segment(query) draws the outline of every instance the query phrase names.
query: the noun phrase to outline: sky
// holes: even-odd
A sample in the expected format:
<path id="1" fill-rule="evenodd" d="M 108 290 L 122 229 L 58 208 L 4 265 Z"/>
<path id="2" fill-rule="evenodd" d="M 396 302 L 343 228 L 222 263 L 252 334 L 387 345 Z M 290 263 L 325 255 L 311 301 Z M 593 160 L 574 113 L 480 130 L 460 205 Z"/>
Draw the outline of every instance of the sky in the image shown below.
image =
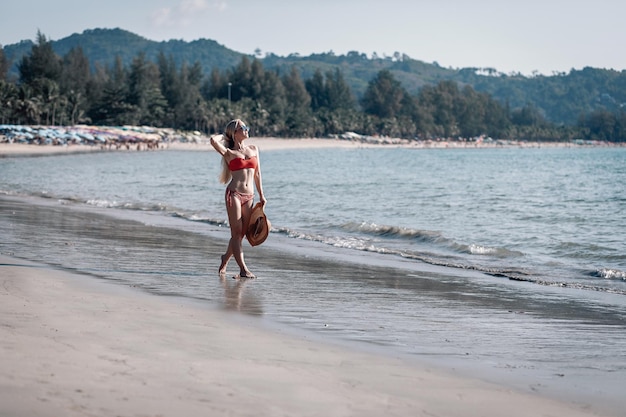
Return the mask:
<path id="1" fill-rule="evenodd" d="M 209 0 L 3 0 L 0 10 L 0 45 L 7 45 L 30 39 L 35 41 L 38 30 L 50 40 L 57 40 L 88 29 L 103 28 L 122 28 L 154 41 L 211 39 L 232 50 L 245 54 L 272 53 L 282 56 L 332 52 L 339 55 L 352 51 L 383 57 L 399 52 L 415 59 L 449 68 L 491 68 L 506 74 L 517 72 L 527 75 L 539 74 L 550 75 L 587 67 L 626 70 L 626 32 L 624 24 L 626 13 L 626 2 L 619 0 L 529 0 L 521 1 L 487 0 Z"/>

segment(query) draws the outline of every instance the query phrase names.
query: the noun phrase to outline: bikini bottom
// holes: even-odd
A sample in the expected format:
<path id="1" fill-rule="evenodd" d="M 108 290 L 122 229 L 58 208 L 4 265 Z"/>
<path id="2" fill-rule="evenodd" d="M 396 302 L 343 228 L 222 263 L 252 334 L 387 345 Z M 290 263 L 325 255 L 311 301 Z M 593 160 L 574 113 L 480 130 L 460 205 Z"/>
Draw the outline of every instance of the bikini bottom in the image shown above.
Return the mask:
<path id="1" fill-rule="evenodd" d="M 233 202 L 232 199 L 234 198 L 238 198 L 242 205 L 246 204 L 254 199 L 254 193 L 249 194 L 243 193 L 238 192 L 227 187 L 225 194 L 226 203 L 228 207 L 232 207 Z"/>

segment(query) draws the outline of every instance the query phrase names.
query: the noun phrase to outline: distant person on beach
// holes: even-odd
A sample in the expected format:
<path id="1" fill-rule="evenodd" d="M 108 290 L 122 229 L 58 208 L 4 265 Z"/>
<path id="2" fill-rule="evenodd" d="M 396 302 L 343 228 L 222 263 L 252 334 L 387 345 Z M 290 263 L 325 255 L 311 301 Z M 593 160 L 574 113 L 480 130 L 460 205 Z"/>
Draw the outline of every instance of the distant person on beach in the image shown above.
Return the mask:
<path id="1" fill-rule="evenodd" d="M 246 265 L 244 259 L 242 244 L 251 215 L 254 197 L 254 185 L 258 191 L 260 201 L 264 206 L 267 201 L 264 197 L 258 148 L 254 145 L 247 145 L 243 142 L 249 138 L 249 129 L 242 120 L 237 119 L 229 122 L 223 134 L 211 136 L 210 141 L 212 145 L 222 157 L 222 172 L 219 181 L 227 185 L 225 195 L 226 208 L 231 231 L 231 238 L 226 253 L 222 255 L 219 270 L 220 275 L 224 275 L 229 261 L 232 255 L 240 268 L 239 278 L 255 278 Z"/>

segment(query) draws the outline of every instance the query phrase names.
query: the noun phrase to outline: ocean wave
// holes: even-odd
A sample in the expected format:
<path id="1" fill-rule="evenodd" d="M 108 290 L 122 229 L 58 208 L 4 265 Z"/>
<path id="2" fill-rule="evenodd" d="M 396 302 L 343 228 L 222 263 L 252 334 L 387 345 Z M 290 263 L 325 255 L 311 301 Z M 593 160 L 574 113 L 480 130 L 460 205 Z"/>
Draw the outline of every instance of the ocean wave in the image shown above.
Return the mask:
<path id="1" fill-rule="evenodd" d="M 599 285 L 592 285 L 576 281 L 570 282 L 551 280 L 529 277 L 509 277 L 509 280 L 526 282 L 546 286 L 566 288 L 577 289 L 582 290 L 603 292 L 608 293 L 622 295 L 626 295 L 626 290 L 618 288 L 609 288 Z"/>
<path id="2" fill-rule="evenodd" d="M 85 202 L 88 206 L 89 205 L 101 208 L 116 208 L 120 207 L 120 203 L 116 201 L 112 201 L 104 199 L 90 199 Z"/>
<path id="3" fill-rule="evenodd" d="M 423 251 L 413 251 L 396 249 L 384 246 L 384 243 L 379 242 L 373 243 L 368 239 L 360 238 L 352 236 L 347 237 L 333 236 L 326 236 L 318 234 L 308 234 L 286 228 L 282 228 L 272 230 L 292 238 L 313 241 L 340 248 L 371 252 L 386 255 L 391 255 L 398 256 L 432 265 L 453 268 L 469 270 L 474 270 L 494 276 L 509 278 L 525 277 L 530 274 L 526 271 L 515 268 L 501 268 L 491 267 L 484 265 L 479 265 L 446 255 Z M 416 233 L 408 232 L 403 236 L 407 236 Z M 365 230 L 369 230 L 366 225 Z"/>
<path id="4" fill-rule="evenodd" d="M 171 213 L 171 217 L 179 218 L 195 222 L 198 222 L 212 225 L 222 227 L 228 227 L 228 222 L 224 220 L 218 219 L 214 219 L 206 217 L 200 216 L 194 213 L 189 213 L 191 214 L 176 211 Z"/>
<path id="5" fill-rule="evenodd" d="M 390 239 L 400 239 L 411 240 L 416 242 L 434 244 L 438 246 L 443 247 L 457 253 L 473 255 L 486 255 L 500 258 L 515 257 L 519 257 L 524 255 L 523 253 L 503 248 L 485 246 L 473 243 L 469 244 L 460 243 L 445 237 L 440 233 L 435 231 L 414 229 L 395 226 L 389 226 L 363 222 L 364 223 L 347 223 L 340 228 L 351 233 L 359 233 L 365 235 Z"/>
<path id="6" fill-rule="evenodd" d="M 0 191 L 2 195 L 22 197 L 35 197 L 50 200 L 57 200 L 62 204 L 84 204 L 99 208 L 106 208 L 123 209 L 143 211 L 168 212 L 174 209 L 160 203 L 146 204 L 124 201 L 119 201 L 111 199 L 97 197 L 86 199 L 70 195 L 64 195 L 52 193 L 44 190 L 45 191 L 29 192 L 24 193 L 13 191 Z"/>
<path id="7" fill-rule="evenodd" d="M 160 203 L 150 204 L 144 204 L 128 202 L 121 202 L 113 200 L 96 198 L 92 199 L 88 199 L 85 204 L 93 206 L 100 208 L 109 208 L 124 209 L 142 211 L 147 211 L 166 212 L 170 210 L 166 205 Z"/>
<path id="8" fill-rule="evenodd" d="M 374 223 L 355 223 L 351 222 L 342 226 L 341 228 L 349 232 L 356 232 L 376 236 L 390 238 L 408 239 L 423 242 L 431 242 L 436 243 L 447 239 L 438 232 L 425 230 L 420 230 L 394 226 L 379 225 Z"/>
<path id="9" fill-rule="evenodd" d="M 472 244 L 468 246 L 469 253 L 473 254 L 484 255 L 495 255 L 498 253 L 498 249 L 474 244 Z"/>
<path id="10" fill-rule="evenodd" d="M 314 241 L 337 247 L 376 253 L 384 255 L 398 256 L 431 265 L 459 269 L 476 271 L 495 277 L 507 279 L 511 281 L 525 282 L 543 286 L 558 287 L 626 295 L 626 290 L 598 285 L 592 285 L 588 283 L 555 279 L 553 280 L 535 274 L 531 271 L 522 268 L 502 266 L 498 267 L 472 262 L 470 260 L 436 253 L 394 249 L 384 246 L 384 242 L 373 242 L 367 238 L 330 236 L 303 233 L 287 228 L 281 228 L 272 230 L 292 238 Z M 379 236 L 394 236 L 404 238 L 412 236 L 422 240 L 424 236 L 429 236 L 430 232 L 424 233 L 420 231 L 400 230 L 402 228 L 385 227 L 363 224 L 352 224 L 342 228 L 363 231 L 368 231 Z M 475 254 L 496 256 L 524 256 L 521 253 L 504 249 L 487 247 L 476 245 L 461 245 L 453 243 L 459 251 L 465 254 Z M 611 279 L 626 279 L 624 271 L 608 270 L 599 270 L 598 274 Z M 444 238 L 438 242 L 451 241 Z"/>
<path id="11" fill-rule="evenodd" d="M 501 258 L 518 257 L 525 256 L 522 252 L 512 250 L 504 248 L 491 247 L 474 244 L 470 244 L 467 248 L 468 252 L 473 255 L 488 255 Z"/>
<path id="12" fill-rule="evenodd" d="M 202 222 L 213 225 L 220 226 L 228 226 L 228 222 L 221 219 L 213 219 L 201 216 L 196 213 L 188 213 L 175 207 L 171 207 L 161 203 L 141 203 L 124 201 L 120 201 L 104 198 L 92 198 L 86 200 L 82 198 L 62 195 L 56 195 L 45 191 L 33 193 L 19 194 L 21 193 L 0 190 L 0 195 L 17 196 L 29 196 L 47 199 L 56 199 L 62 204 L 83 204 L 99 208 L 112 209 L 120 209 L 136 211 L 155 212 L 180 218 L 191 221 Z"/>
<path id="13" fill-rule="evenodd" d="M 594 276 L 609 280 L 617 280 L 626 281 L 626 272 L 617 269 L 605 268 L 601 268 L 594 272 Z"/>

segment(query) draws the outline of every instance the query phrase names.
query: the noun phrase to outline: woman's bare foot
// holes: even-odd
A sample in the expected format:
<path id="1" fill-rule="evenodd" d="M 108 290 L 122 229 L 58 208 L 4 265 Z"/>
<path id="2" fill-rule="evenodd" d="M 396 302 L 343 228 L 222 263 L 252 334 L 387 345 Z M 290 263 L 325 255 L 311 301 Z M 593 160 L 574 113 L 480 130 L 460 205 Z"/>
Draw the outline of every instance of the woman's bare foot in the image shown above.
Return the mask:
<path id="1" fill-rule="evenodd" d="M 241 271 L 239 275 L 239 278 L 244 278 L 253 279 L 257 277 L 249 271 Z"/>

